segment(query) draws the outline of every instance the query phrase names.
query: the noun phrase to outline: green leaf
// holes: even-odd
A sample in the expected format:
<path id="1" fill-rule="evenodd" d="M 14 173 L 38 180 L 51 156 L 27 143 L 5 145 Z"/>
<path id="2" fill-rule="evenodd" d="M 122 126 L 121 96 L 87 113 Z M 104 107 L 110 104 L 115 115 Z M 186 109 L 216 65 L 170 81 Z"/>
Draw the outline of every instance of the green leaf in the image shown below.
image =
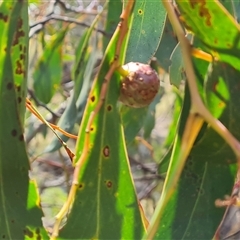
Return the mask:
<path id="1" fill-rule="evenodd" d="M 85 107 L 92 82 L 91 78 L 93 77 L 93 70 L 97 60 L 97 36 L 92 34 L 95 26 L 97 23 L 101 14 L 100 12 L 95 18 L 90 28 L 86 30 L 80 40 L 75 53 L 76 57 L 73 68 L 72 73 L 72 77 L 74 81 L 74 90 L 69 100 L 69 102 L 64 112 L 60 118 L 58 124 L 59 127 L 67 132 L 71 132 L 75 124 L 81 122 L 82 117 Z M 54 138 L 44 151 L 45 152 L 50 152 L 58 150 L 62 145 L 58 139 L 54 135 Z M 63 141 L 67 141 L 69 138 L 62 134 L 59 135 Z M 92 41 L 91 48 L 89 43 L 90 39 Z"/>
<path id="2" fill-rule="evenodd" d="M 170 68 L 171 62 L 170 57 L 177 44 L 177 39 L 175 35 L 172 27 L 168 18 L 166 17 L 162 35 L 159 46 L 155 55 L 155 56 L 157 59 L 160 66 L 167 72 L 169 71 L 169 66 Z"/>
<path id="3" fill-rule="evenodd" d="M 177 188 L 164 210 L 158 232 L 155 238 L 158 239 L 211 239 L 215 233 L 216 229 L 222 218 L 224 213 L 224 209 L 216 207 L 214 204 L 217 199 L 223 199 L 225 195 L 230 195 L 236 173 L 237 167 L 235 163 L 236 160 L 234 154 L 230 148 L 220 136 L 210 127 L 205 125 L 202 129 L 199 136 L 192 149 L 178 183 Z M 240 126 L 239 128 L 240 114 L 238 108 L 240 104 L 239 93 L 240 88 L 238 82 L 239 82 L 240 72 L 236 70 L 229 65 L 220 63 L 214 63 L 212 72 L 210 70 L 205 90 L 206 92 L 206 101 L 214 115 L 219 116 L 220 121 L 239 139 L 240 137 Z M 175 145 L 175 151 L 173 160 L 177 154 L 181 141 L 181 130 L 186 122 L 182 120 L 184 116 L 183 114 L 178 138 Z M 190 101 L 188 93 L 185 96 L 184 114 L 188 114 L 189 108 L 189 104 L 186 103 Z M 225 107 L 221 108 L 221 112 L 219 115 L 219 103 L 224 95 L 229 96 L 224 103 Z M 214 98 L 218 98 L 218 102 L 216 99 L 212 100 L 214 94 Z M 224 79 L 224 86 L 221 79 Z M 228 91 L 230 95 L 225 95 Z"/>
<path id="4" fill-rule="evenodd" d="M 59 87 L 61 80 L 62 73 L 61 69 L 62 63 L 62 55 L 61 51 L 62 47 L 62 43 L 67 32 L 68 28 L 67 28 L 57 34 L 56 38 L 49 43 L 44 47 L 43 53 L 38 62 L 35 70 L 33 75 L 34 81 L 34 89 L 36 97 L 45 104 L 49 103 L 52 97 L 56 91 Z"/>
<path id="5" fill-rule="evenodd" d="M 239 21 L 240 14 L 239 9 L 240 11 L 240 1 L 238 0 L 230 0 L 226 1 L 224 0 L 220 0 L 221 4 L 230 12 L 228 13 L 232 13 L 231 14 L 239 23 L 238 19 Z"/>
<path id="6" fill-rule="evenodd" d="M 5 1 L 0 4 L 0 27 L 1 31 L 0 40 L 0 112 L 0 202 L 0 237 L 3 239 L 47 239 L 48 237 L 46 232 L 42 225 L 41 218 L 43 215 L 40 208 L 39 199 L 36 186 L 34 182 L 29 180 L 28 174 L 29 168 L 29 162 L 25 147 L 23 132 L 24 107 L 25 103 L 26 86 L 28 63 L 28 10 L 27 1 Z"/>
<path id="7" fill-rule="evenodd" d="M 157 50 L 162 32 L 166 15 L 163 7 L 161 2 L 144 1 L 136 0 L 133 13 L 133 22 L 130 31 L 129 41 L 127 47 L 125 62 L 137 61 L 138 62 L 149 62 L 151 58 Z M 123 122 L 125 137 L 127 144 L 131 142 L 145 123 L 145 119 L 148 115 L 149 118 L 148 107 L 140 109 L 136 109 L 123 106 L 121 111 L 121 115 Z M 157 102 L 157 97 L 151 107 L 154 108 L 158 101 Z M 147 130 L 147 125 L 145 125 L 145 126 Z M 159 22 L 161 24 L 159 27 Z"/>
<path id="8" fill-rule="evenodd" d="M 64 112 L 60 118 L 58 122 L 58 126 L 65 131 L 70 133 L 73 129 L 75 124 L 80 122 L 83 114 L 92 82 L 91 77 L 92 79 L 92 74 L 94 66 L 97 60 L 96 53 L 97 52 L 96 47 L 96 42 L 92 49 L 88 48 L 88 42 L 91 35 L 87 32 L 83 36 L 79 43 L 78 49 L 76 52 L 76 61 L 73 70 L 73 74 L 75 82 L 74 86 L 74 90 L 70 98 L 67 106 Z M 54 138 L 44 151 L 45 152 L 50 152 L 58 150 L 62 145 L 54 135 Z M 69 138 L 62 134 L 58 134 L 65 143 Z M 88 29 L 88 31 L 92 32 L 92 29 Z M 92 28 L 95 26 L 93 24 Z"/>
<path id="9" fill-rule="evenodd" d="M 140 239 L 145 231 L 142 222 L 137 199 L 131 176 L 126 150 L 119 112 L 117 107 L 117 103 L 119 95 L 119 84 L 120 76 L 115 73 L 112 77 L 103 105 L 94 119 L 91 127 L 89 144 L 90 148 L 86 160 L 83 162 L 78 179 L 78 188 L 73 205 L 66 224 L 60 232 L 59 239 L 66 239 L 68 238 L 77 239 Z M 109 44 L 102 62 L 100 71 L 93 84 L 88 100 L 82 123 L 80 128 L 75 161 L 78 161 L 83 151 L 84 143 L 86 136 L 86 129 L 89 117 L 95 109 L 100 99 L 100 92 L 105 76 L 108 71 L 115 54 L 116 40 L 115 34 Z"/>
<path id="10" fill-rule="evenodd" d="M 134 8 L 134 13 L 133 22 L 129 39 L 128 47 L 126 55 L 126 62 L 138 62 L 145 63 L 149 62 L 152 57 L 155 53 L 158 47 L 163 29 L 166 15 L 164 7 L 162 5 L 161 1 L 136 0 Z"/>
<path id="11" fill-rule="evenodd" d="M 121 13 L 122 9 L 122 1 L 117 0 L 109 0 L 108 3 L 107 19 L 106 20 L 105 32 L 106 32 L 110 37 L 116 28 L 119 22 L 119 17 Z M 103 40 L 103 49 L 105 50 L 109 41 L 110 40 L 106 37 L 104 37 Z"/>
<path id="12" fill-rule="evenodd" d="M 170 57 L 170 59 L 172 63 L 169 68 L 169 75 L 171 84 L 176 85 L 174 86 L 179 87 L 180 84 L 183 79 L 185 79 L 184 74 L 183 62 L 182 57 L 180 45 L 178 44 L 174 49 Z"/>
<path id="13" fill-rule="evenodd" d="M 143 108 L 131 108 L 127 106 L 122 106 L 121 111 L 122 123 L 123 121 L 125 140 L 127 145 L 133 141 L 135 137 L 138 133 L 142 127 L 144 123 L 146 117 L 147 111 L 147 107 Z"/>
<path id="14" fill-rule="evenodd" d="M 234 67 L 240 70 L 239 53 L 240 48 L 239 33 L 240 29 L 238 24 L 235 20 L 223 6 L 217 1 L 188 1 L 176 0 L 177 3 L 182 16 L 181 20 L 182 19 L 188 29 L 198 38 L 204 43 L 206 50 L 210 52 L 213 56 L 219 60 L 230 64 Z"/>

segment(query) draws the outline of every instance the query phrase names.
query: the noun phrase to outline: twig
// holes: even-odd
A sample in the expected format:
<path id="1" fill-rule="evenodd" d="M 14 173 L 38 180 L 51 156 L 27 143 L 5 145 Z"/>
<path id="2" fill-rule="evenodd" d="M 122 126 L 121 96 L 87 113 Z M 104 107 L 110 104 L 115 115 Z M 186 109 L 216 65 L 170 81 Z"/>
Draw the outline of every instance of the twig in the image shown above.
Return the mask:
<path id="1" fill-rule="evenodd" d="M 53 118 L 59 118 L 62 116 L 58 113 L 56 113 L 51 110 L 47 105 L 38 100 L 36 96 L 34 94 L 33 90 L 29 89 L 28 88 L 28 93 L 30 96 L 35 102 L 37 106 L 40 106 L 44 108 L 49 112 L 52 114 Z"/>
<path id="2" fill-rule="evenodd" d="M 52 15 L 47 16 L 41 20 L 31 25 L 30 24 L 29 38 L 34 37 L 32 36 L 38 33 L 38 32 L 42 30 L 45 24 L 52 20 L 56 20 L 65 22 L 72 23 L 85 27 L 89 28 L 92 26 L 90 25 L 85 23 L 77 20 L 74 18 L 73 18 L 66 16 L 58 15 L 54 14 L 50 14 Z M 106 33 L 105 31 L 95 27 L 93 29 L 98 32 L 109 38 L 111 37 L 111 34 Z"/>
<path id="3" fill-rule="evenodd" d="M 134 178 L 134 181 L 147 181 L 158 180 L 162 179 L 160 180 L 164 180 L 166 179 L 162 176 L 158 174 L 154 174 L 156 175 L 143 176 L 143 177 Z"/>
<path id="4" fill-rule="evenodd" d="M 92 10 L 94 9 L 89 10 L 89 8 L 85 9 L 81 5 L 78 7 L 74 7 L 67 3 L 61 0 L 56 0 L 56 4 L 58 4 L 66 11 L 74 12 L 79 14 L 79 13 L 91 15 L 97 15 L 99 12 L 96 10 Z"/>
<path id="5" fill-rule="evenodd" d="M 138 165 L 144 170 L 151 173 L 152 174 L 156 174 L 157 172 L 157 166 L 156 169 L 151 168 L 142 163 L 134 158 L 130 156 L 128 156 L 129 160 L 132 162 L 133 162 Z"/>

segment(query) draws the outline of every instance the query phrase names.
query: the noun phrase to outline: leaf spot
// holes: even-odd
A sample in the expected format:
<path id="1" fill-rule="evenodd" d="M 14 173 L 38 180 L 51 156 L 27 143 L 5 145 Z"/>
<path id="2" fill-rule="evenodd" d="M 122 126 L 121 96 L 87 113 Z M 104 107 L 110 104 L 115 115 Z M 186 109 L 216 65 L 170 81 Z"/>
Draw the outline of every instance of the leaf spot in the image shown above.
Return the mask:
<path id="1" fill-rule="evenodd" d="M 4 13 L 0 13 L 0 20 L 4 20 L 2 21 L 7 22 L 8 20 L 8 16 L 3 14 Z"/>
<path id="2" fill-rule="evenodd" d="M 14 129 L 11 131 L 11 135 L 14 137 L 18 136 L 17 135 L 17 131 L 18 130 Z"/>
<path id="3" fill-rule="evenodd" d="M 19 40 L 20 38 L 25 36 L 25 32 L 22 30 L 21 29 L 23 25 L 23 21 L 20 17 L 18 20 L 17 27 L 17 31 L 15 33 L 15 37 L 13 42 L 13 46 L 17 45 L 19 42 Z"/>
<path id="4" fill-rule="evenodd" d="M 24 235 L 29 236 L 27 237 L 33 238 L 34 235 L 32 231 L 31 231 L 27 228 L 23 230 Z"/>
<path id="5" fill-rule="evenodd" d="M 82 183 L 80 183 L 78 188 L 80 189 L 78 190 L 82 190 L 84 188 L 84 184 Z"/>
<path id="6" fill-rule="evenodd" d="M 200 17 L 205 17 L 206 19 L 206 25 L 210 27 L 212 25 L 211 22 L 211 16 L 208 9 L 205 5 L 206 4 L 206 0 L 190 0 L 190 2 L 191 6 L 194 10 L 195 6 L 199 5 L 199 13 Z"/>
<path id="7" fill-rule="evenodd" d="M 107 106 L 107 111 L 111 111 L 112 110 L 112 106 L 110 105 Z"/>
<path id="8" fill-rule="evenodd" d="M 24 139 L 24 137 L 22 133 L 19 137 L 19 141 L 23 141 Z"/>
<path id="9" fill-rule="evenodd" d="M 91 102 L 94 102 L 95 100 L 95 96 L 93 96 L 90 98 Z"/>
<path id="10" fill-rule="evenodd" d="M 112 187 L 112 182 L 109 180 L 107 182 L 106 180 L 106 185 L 109 189 L 110 188 Z"/>
<path id="11" fill-rule="evenodd" d="M 103 153 L 105 157 L 109 157 L 110 151 L 109 146 L 105 146 L 103 150 Z"/>
<path id="12" fill-rule="evenodd" d="M 19 86 L 16 86 L 17 91 L 20 92 L 21 88 L 20 84 Z"/>
<path id="13" fill-rule="evenodd" d="M 36 234 L 40 234 L 40 229 L 38 228 L 36 228 L 35 232 Z"/>
<path id="14" fill-rule="evenodd" d="M 138 14 L 141 15 L 143 14 L 143 10 L 142 9 L 138 9 Z"/>
<path id="15" fill-rule="evenodd" d="M 7 84 L 7 89 L 10 90 L 13 88 L 13 84 L 10 82 L 8 83 Z"/>

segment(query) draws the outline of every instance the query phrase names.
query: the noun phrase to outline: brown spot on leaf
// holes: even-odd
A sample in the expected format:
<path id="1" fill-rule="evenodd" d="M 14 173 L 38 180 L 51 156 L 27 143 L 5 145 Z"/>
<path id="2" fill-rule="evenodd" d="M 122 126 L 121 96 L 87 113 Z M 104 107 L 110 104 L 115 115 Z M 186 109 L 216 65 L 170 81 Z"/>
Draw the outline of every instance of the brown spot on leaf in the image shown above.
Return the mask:
<path id="1" fill-rule="evenodd" d="M 109 180 L 107 182 L 106 180 L 106 185 L 109 189 L 110 188 L 112 187 L 112 182 Z"/>
<path id="2" fill-rule="evenodd" d="M 103 153 L 105 157 L 109 157 L 110 151 L 109 146 L 105 146 L 103 150 Z"/>
<path id="3" fill-rule="evenodd" d="M 81 190 L 84 188 L 84 184 L 82 183 L 80 183 L 78 188 Z"/>
<path id="4" fill-rule="evenodd" d="M 22 133 L 19 137 L 19 141 L 23 141 L 24 139 L 24 137 Z"/>
<path id="5" fill-rule="evenodd" d="M 10 90 L 13 88 L 13 84 L 10 82 L 8 83 L 7 84 L 7 89 Z"/>
<path id="6" fill-rule="evenodd" d="M 210 27 L 211 25 L 212 27 L 211 20 L 211 16 L 209 12 L 207 7 L 205 6 L 206 4 L 206 0 L 189 0 L 190 4 L 193 9 L 199 5 L 199 13 L 200 17 L 205 17 L 206 20 L 205 21 L 206 25 Z"/>
<path id="7" fill-rule="evenodd" d="M 25 73 L 24 72 L 21 61 L 19 60 L 17 60 L 16 63 L 17 67 L 16 68 L 15 73 L 20 75 L 21 74 Z"/>
<path id="8" fill-rule="evenodd" d="M 4 240 L 6 236 L 3 234 L 2 237 Z"/>
<path id="9" fill-rule="evenodd" d="M 23 230 L 24 235 L 29 236 L 27 237 L 33 238 L 34 234 L 33 233 L 30 229 L 27 228 Z"/>
<path id="10" fill-rule="evenodd" d="M 16 89 L 19 93 L 21 89 L 21 86 L 19 84 L 17 87 L 16 85 Z"/>
<path id="11" fill-rule="evenodd" d="M 95 101 L 95 96 L 93 96 L 89 99 L 93 102 Z"/>
<path id="12" fill-rule="evenodd" d="M 112 106 L 110 105 L 108 105 L 107 108 L 108 111 L 111 111 L 112 110 Z"/>
<path id="13" fill-rule="evenodd" d="M 8 15 L 4 15 L 3 13 L 0 13 L 0 20 L 4 20 L 2 21 L 7 22 L 8 20 Z"/>
<path id="14" fill-rule="evenodd" d="M 141 15 L 143 14 L 143 10 L 142 9 L 138 9 L 138 14 Z"/>
<path id="15" fill-rule="evenodd" d="M 19 18 L 17 24 L 17 31 L 15 33 L 13 44 L 13 46 L 17 45 L 19 42 L 19 40 L 20 38 L 25 36 L 25 34 L 23 30 L 22 31 L 23 21 L 21 18 Z"/>
<path id="16" fill-rule="evenodd" d="M 22 98 L 20 97 L 17 98 L 19 105 L 22 101 Z"/>
<path id="17" fill-rule="evenodd" d="M 11 132 L 11 134 L 13 137 L 17 136 L 17 130 L 15 129 L 14 128 Z"/>

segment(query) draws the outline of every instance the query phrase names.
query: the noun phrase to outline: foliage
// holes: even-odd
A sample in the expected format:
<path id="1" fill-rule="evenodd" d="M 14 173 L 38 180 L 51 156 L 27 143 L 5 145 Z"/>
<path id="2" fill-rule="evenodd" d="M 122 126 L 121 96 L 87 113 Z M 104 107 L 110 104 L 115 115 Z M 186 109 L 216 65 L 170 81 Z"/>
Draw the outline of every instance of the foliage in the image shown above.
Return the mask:
<path id="1" fill-rule="evenodd" d="M 238 59 L 240 28 L 238 24 L 239 1 L 176 1 L 176 5 L 166 1 L 123 1 L 109 0 L 103 5 L 94 1 L 87 3 L 56 0 L 53 4 L 39 1 L 4 1 L 0 3 L 0 146 L 0 236 L 4 239 L 177 239 L 239 239 L 239 186 L 240 136 L 239 85 L 240 69 Z M 159 93 L 148 107 L 137 109 L 124 106 L 119 102 L 121 75 L 120 66 L 131 61 L 150 64 L 163 79 Z M 161 194 L 153 215 L 149 215 L 141 200 L 151 197 L 160 190 Z M 163 114 L 164 109 L 172 116 L 167 122 L 169 128 L 163 135 L 164 142 L 160 137 L 158 116 Z M 139 180 L 154 179 L 147 187 L 135 179 L 134 164 L 145 173 Z M 50 170 L 57 179 L 49 181 L 52 188 L 46 188 Z M 50 165 L 51 169 L 43 170 L 42 163 Z M 25 99 L 27 95 L 26 106 L 33 113 L 25 112 Z M 57 177 L 56 170 L 60 168 L 62 177 Z M 44 214 L 49 220 L 40 221 Z M 36 109 L 29 99 L 39 105 Z M 162 188 L 160 180 L 166 177 Z M 32 114 L 40 120 L 38 124 Z M 46 206 L 51 203 L 50 212 Z M 63 178 L 63 182 L 53 183 Z M 155 168 L 148 167 L 153 163 Z M 169 75 L 171 85 L 167 81 Z M 154 154 L 146 154 L 149 150 Z M 41 169 L 41 174 L 35 174 Z"/>

